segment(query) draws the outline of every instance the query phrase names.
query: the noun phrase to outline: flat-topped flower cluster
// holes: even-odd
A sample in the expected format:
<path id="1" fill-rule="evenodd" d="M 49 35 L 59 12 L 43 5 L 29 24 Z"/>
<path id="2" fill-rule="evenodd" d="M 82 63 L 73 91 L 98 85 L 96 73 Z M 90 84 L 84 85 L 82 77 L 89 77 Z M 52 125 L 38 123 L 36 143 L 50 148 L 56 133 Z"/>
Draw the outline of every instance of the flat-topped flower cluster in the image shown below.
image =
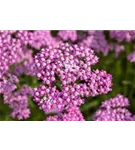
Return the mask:
<path id="1" fill-rule="evenodd" d="M 35 88 L 34 99 L 38 104 L 40 108 L 46 112 L 46 113 L 55 112 L 59 113 L 60 112 L 64 110 L 69 105 L 75 106 L 79 106 L 85 102 L 85 98 L 90 96 L 94 96 L 102 94 L 107 94 L 110 90 L 111 92 L 112 82 L 112 76 L 104 71 L 102 70 L 92 70 L 90 67 L 98 62 L 98 57 L 95 55 L 93 50 L 89 48 L 85 48 L 81 46 L 75 45 L 71 45 L 67 43 L 63 44 L 64 43 L 60 44 L 55 47 L 51 47 L 42 49 L 40 53 L 38 53 L 35 57 L 35 63 L 38 71 L 37 76 L 40 80 L 41 79 L 43 84 L 39 87 Z"/>

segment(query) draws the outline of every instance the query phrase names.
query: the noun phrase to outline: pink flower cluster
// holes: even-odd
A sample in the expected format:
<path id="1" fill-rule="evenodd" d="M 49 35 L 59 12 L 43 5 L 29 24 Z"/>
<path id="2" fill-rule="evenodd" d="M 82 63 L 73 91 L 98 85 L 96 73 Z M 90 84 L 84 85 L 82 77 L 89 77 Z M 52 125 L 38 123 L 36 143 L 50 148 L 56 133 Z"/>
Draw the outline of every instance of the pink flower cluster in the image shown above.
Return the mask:
<path id="1" fill-rule="evenodd" d="M 134 51 L 128 55 L 127 58 L 130 62 L 135 62 L 135 51 Z"/>
<path id="2" fill-rule="evenodd" d="M 6 95 L 5 93 L 4 98 L 4 103 L 9 105 L 9 106 L 12 110 L 11 116 L 12 118 L 16 118 L 20 120 L 25 119 L 27 119 L 30 115 L 30 109 L 28 107 L 28 95 L 32 95 L 32 89 L 26 85 L 24 85 L 21 89 L 16 92 L 12 92 L 12 94 Z"/>
<path id="3" fill-rule="evenodd" d="M 114 97 L 115 98 L 110 98 L 110 99 L 102 103 L 102 104 L 95 114 L 93 118 L 94 121 L 135 121 L 135 116 L 132 115 L 125 107 L 129 106 L 129 100 L 127 98 L 120 94 L 119 94 Z"/>
<path id="4" fill-rule="evenodd" d="M 97 52 L 99 52 L 97 53 L 101 52 L 105 55 L 107 55 L 110 50 L 110 46 L 105 37 L 104 32 L 105 31 L 91 31 L 93 30 L 87 32 L 89 33 L 88 35 L 81 43 L 81 45 L 92 48 L 93 49 Z"/>
<path id="5" fill-rule="evenodd" d="M 17 85 L 19 82 L 18 78 L 16 76 L 12 75 L 13 76 L 10 76 L 6 78 L 5 77 L 1 83 L 0 81 L 0 88 L 1 86 L 0 93 L 1 94 L 3 94 L 4 99 L 4 103 L 9 105 L 9 106 L 11 109 L 12 110 L 11 115 L 12 118 L 16 118 L 20 120 L 28 118 L 30 114 L 30 111 L 28 107 L 28 95 L 32 95 L 33 94 L 33 90 L 29 87 L 26 85 L 25 85 L 20 89 L 16 91 L 17 87 L 16 83 Z"/>
<path id="6" fill-rule="evenodd" d="M 76 41 L 78 37 L 77 32 L 76 30 L 61 30 L 58 32 L 58 36 L 64 41 L 72 40 L 70 41 L 75 42 Z"/>
<path id="7" fill-rule="evenodd" d="M 8 70 L 11 65 L 17 62 L 18 58 L 17 59 L 19 52 L 20 54 L 21 49 L 22 50 L 20 41 L 17 40 L 12 38 L 12 33 L 15 31 L 0 31 L 0 78 L 2 78 L 2 77 Z"/>
<path id="8" fill-rule="evenodd" d="M 60 44 L 55 47 L 51 47 L 43 49 L 35 57 L 35 63 L 38 71 L 37 76 L 37 77 L 43 81 L 43 84 L 39 87 L 35 88 L 34 97 L 35 103 L 36 101 L 39 106 L 39 107 L 47 113 L 53 112 L 57 112 L 58 113 L 62 111 L 70 105 L 75 106 L 79 106 L 84 103 L 84 98 L 90 96 L 95 96 L 101 94 L 107 94 L 110 90 L 111 92 L 112 80 L 112 76 L 104 71 L 95 70 L 91 70 L 91 66 L 97 63 L 98 61 L 98 57 L 94 54 L 93 50 L 89 48 L 85 48 L 81 46 L 75 45 L 70 45 L 67 43 L 64 44 Z"/>
<path id="9" fill-rule="evenodd" d="M 135 40 L 135 31 L 133 30 L 124 30 L 126 31 L 122 30 L 111 30 L 110 33 L 111 38 L 113 38 L 117 40 L 119 42 L 125 41 L 130 42 L 133 40 Z"/>
<path id="10" fill-rule="evenodd" d="M 110 36 L 111 38 L 116 40 L 118 42 L 115 42 L 115 45 L 119 45 L 115 48 L 115 47 L 113 48 L 115 51 L 117 57 L 120 53 L 121 52 L 125 50 L 124 43 L 127 42 L 134 42 L 135 40 L 135 30 L 111 30 L 110 32 Z M 134 52 L 131 52 L 127 57 L 128 60 L 132 62 L 134 62 L 133 58 L 134 60 Z"/>
<path id="11" fill-rule="evenodd" d="M 0 31 L 0 64 L 0 78 L 2 79 L 8 72 L 10 68 L 10 66 L 14 65 L 18 65 L 20 63 L 26 64 L 25 65 L 26 68 L 30 66 L 31 63 L 33 63 L 32 50 L 28 49 L 26 46 L 27 43 L 28 45 L 29 38 L 29 34 L 25 34 L 27 33 L 31 33 L 27 31 Z M 26 36 L 22 36 L 21 34 L 21 38 L 20 38 L 17 36 L 20 32 Z M 14 37 L 15 35 L 16 37 L 16 38 Z M 24 37 L 26 38 L 23 38 Z M 32 73 L 32 70 L 31 71 Z"/>

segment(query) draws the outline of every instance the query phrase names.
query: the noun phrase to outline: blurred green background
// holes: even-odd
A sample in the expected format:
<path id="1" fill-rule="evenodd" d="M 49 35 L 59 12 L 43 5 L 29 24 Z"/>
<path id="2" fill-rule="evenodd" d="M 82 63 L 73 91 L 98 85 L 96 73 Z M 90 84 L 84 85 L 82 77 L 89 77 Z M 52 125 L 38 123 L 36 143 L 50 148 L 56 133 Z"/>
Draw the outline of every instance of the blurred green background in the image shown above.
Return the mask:
<path id="1" fill-rule="evenodd" d="M 99 58 L 99 63 L 94 66 L 93 65 L 93 69 L 98 68 L 98 69 L 102 69 L 108 72 L 108 73 L 112 74 L 113 78 L 113 86 L 112 91 L 105 95 L 102 95 L 94 97 L 90 97 L 86 100 L 85 104 L 81 106 L 81 110 L 86 120 L 92 120 L 93 115 L 100 105 L 102 101 L 104 101 L 116 95 L 116 94 L 120 93 L 129 98 L 131 106 L 128 108 L 134 115 L 135 113 L 135 65 L 134 63 L 130 63 L 127 59 L 127 55 L 131 52 L 132 52 L 134 43 L 124 43 L 125 47 L 125 51 L 121 52 L 121 53 L 117 59 L 113 51 L 108 54 L 107 56 L 103 56 L 103 54 L 97 54 Z M 31 115 L 29 119 L 26 120 L 37 121 L 43 120 L 47 117 L 46 116 L 41 110 L 39 110 L 38 106 L 33 102 L 31 97 L 29 97 L 29 106 L 31 110 Z M 10 118 L 10 114 L 11 110 L 9 109 L 8 105 L 3 104 L 3 99 L 1 95 L 0 98 L 0 120 L 16 120 Z M 39 85 L 39 81 L 34 77 L 35 78 L 28 76 L 24 75 L 20 77 L 20 85 L 28 83 L 27 84 L 33 87 Z M 55 31 L 54 34 L 56 33 Z"/>

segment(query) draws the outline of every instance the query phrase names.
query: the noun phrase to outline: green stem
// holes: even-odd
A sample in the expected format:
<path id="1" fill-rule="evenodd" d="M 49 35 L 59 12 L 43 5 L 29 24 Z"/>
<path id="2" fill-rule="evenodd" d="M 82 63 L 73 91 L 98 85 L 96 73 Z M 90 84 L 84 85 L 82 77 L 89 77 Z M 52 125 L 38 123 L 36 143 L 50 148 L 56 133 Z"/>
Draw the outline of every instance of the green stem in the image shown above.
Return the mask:
<path id="1" fill-rule="evenodd" d="M 129 97 L 131 100 L 135 91 L 135 74 L 133 74 L 133 76 L 132 87 L 130 91 Z M 135 70 L 134 65 L 132 69 Z"/>
<path id="2" fill-rule="evenodd" d="M 93 101 L 92 102 L 87 104 L 88 105 L 83 105 L 81 109 L 81 110 L 85 111 L 97 106 L 99 104 L 98 101 L 95 100 Z"/>

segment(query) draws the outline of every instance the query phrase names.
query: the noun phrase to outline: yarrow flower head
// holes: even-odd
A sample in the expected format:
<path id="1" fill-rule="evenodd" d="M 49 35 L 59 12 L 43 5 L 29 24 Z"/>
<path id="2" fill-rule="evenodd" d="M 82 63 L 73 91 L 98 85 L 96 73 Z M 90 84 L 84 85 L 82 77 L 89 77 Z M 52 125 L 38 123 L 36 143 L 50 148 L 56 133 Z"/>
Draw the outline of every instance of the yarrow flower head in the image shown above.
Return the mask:
<path id="1" fill-rule="evenodd" d="M 12 38 L 11 33 L 13 32 L 7 31 L 0 31 L 0 61 L 1 59 L 0 64 L 0 78 L 2 78 L 2 76 L 6 73 L 7 73 L 8 70 L 11 65 L 17 62 L 18 51 L 19 53 L 22 50 L 20 41 L 17 40 Z"/>
<path id="2" fill-rule="evenodd" d="M 111 38 L 113 38 L 120 42 L 124 41 L 129 42 L 130 42 L 135 39 L 135 31 L 131 30 L 111 30 L 110 33 Z"/>
<path id="3" fill-rule="evenodd" d="M 77 39 L 77 31 L 75 30 L 61 30 L 58 32 L 58 36 L 64 41 L 72 40 L 70 41 L 75 42 Z"/>
<path id="4" fill-rule="evenodd" d="M 134 51 L 128 55 L 127 58 L 130 62 L 135 62 L 135 51 Z"/>
<path id="5" fill-rule="evenodd" d="M 28 107 L 28 95 L 32 95 L 33 94 L 33 90 L 29 87 L 26 85 L 24 85 L 20 90 L 16 91 L 13 92 L 9 94 L 5 94 L 4 97 L 4 103 L 9 105 L 9 106 L 12 110 L 11 116 L 12 118 L 16 118 L 20 120 L 25 119 L 27 119 L 30 115 L 30 109 Z"/>
<path id="6" fill-rule="evenodd" d="M 88 35 L 81 43 L 81 45 L 92 48 L 93 49 L 97 52 L 99 52 L 97 53 L 101 52 L 105 55 L 107 55 L 110 50 L 110 46 L 106 39 L 103 31 L 91 31 L 93 30 L 87 32 L 89 33 Z"/>
<path id="7" fill-rule="evenodd" d="M 97 63 L 98 62 L 98 58 L 94 53 L 92 49 L 88 48 L 81 47 L 77 45 L 70 45 L 66 43 L 67 44 L 60 44 L 56 47 L 51 47 L 43 49 L 35 57 L 35 64 L 37 68 L 38 71 L 37 76 L 39 79 L 43 81 L 43 83 L 40 87 L 36 88 L 35 89 L 34 96 L 34 100 L 37 102 L 41 109 L 45 111 L 46 113 L 54 111 L 58 112 L 63 110 L 65 106 L 67 106 L 70 104 L 77 106 L 79 106 L 84 103 L 84 97 L 93 96 L 95 96 L 101 94 L 105 94 L 111 91 L 112 81 L 112 76 L 104 71 L 95 70 L 91 70 L 91 66 Z"/>
<path id="8" fill-rule="evenodd" d="M 110 99 L 102 103 L 102 104 L 99 109 L 95 114 L 93 118 L 94 121 L 131 121 L 135 120 L 135 117 L 129 112 L 127 108 L 124 108 L 130 105 L 129 104 L 129 100 L 125 97 L 122 95 L 119 94 L 114 97 L 115 98 L 110 98 Z"/>
<path id="9" fill-rule="evenodd" d="M 16 118 L 20 120 L 28 118 L 30 115 L 30 111 L 28 107 L 28 95 L 32 96 L 33 94 L 33 90 L 29 87 L 27 85 L 23 85 L 21 89 L 17 90 L 17 84 L 19 83 L 19 79 L 14 75 L 8 74 L 8 75 L 3 77 L 2 81 L 0 81 L 0 94 L 4 95 L 3 96 L 3 99 L 5 104 L 8 104 L 11 109 L 12 110 L 11 115 L 12 118 Z"/>
<path id="10" fill-rule="evenodd" d="M 0 78 L 1 78 L 7 74 L 9 69 L 10 69 L 10 66 L 15 65 L 16 65 L 25 61 L 26 62 L 27 60 L 27 64 L 31 64 L 29 63 L 33 61 L 32 53 L 34 53 L 26 47 L 27 43 L 28 45 L 28 41 L 30 42 L 28 31 L 8 31 L 4 30 L 6 31 L 0 31 L 0 64 Z M 15 36 L 15 37 L 13 36 L 14 34 Z M 27 65 L 24 66 L 27 67 Z M 23 33 L 23 37 L 22 35 Z"/>

